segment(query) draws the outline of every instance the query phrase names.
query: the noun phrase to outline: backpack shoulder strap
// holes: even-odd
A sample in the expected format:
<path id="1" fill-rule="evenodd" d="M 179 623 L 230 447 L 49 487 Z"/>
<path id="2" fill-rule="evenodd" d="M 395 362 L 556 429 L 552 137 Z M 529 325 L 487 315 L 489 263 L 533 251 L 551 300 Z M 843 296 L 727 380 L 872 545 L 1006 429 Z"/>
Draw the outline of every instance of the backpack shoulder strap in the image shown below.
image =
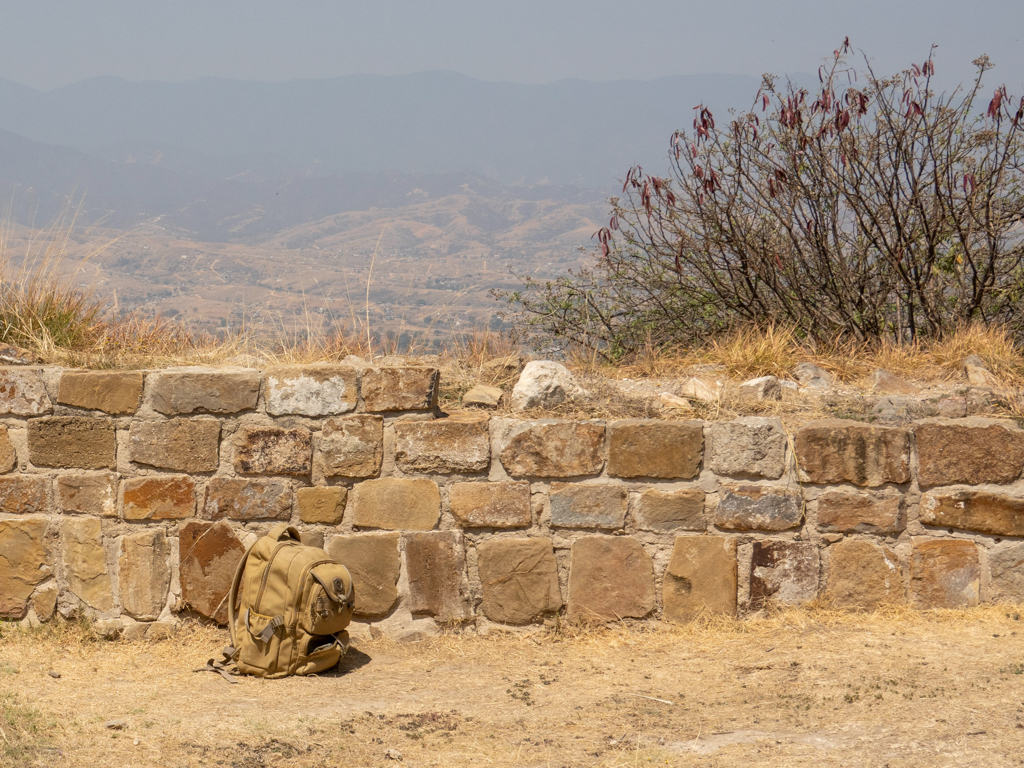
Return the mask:
<path id="1" fill-rule="evenodd" d="M 236 637 L 237 609 L 237 596 L 246 563 L 253 548 L 260 539 L 256 539 L 245 551 L 236 568 L 231 587 L 228 596 L 228 619 L 230 640 L 232 649 L 238 648 Z"/>

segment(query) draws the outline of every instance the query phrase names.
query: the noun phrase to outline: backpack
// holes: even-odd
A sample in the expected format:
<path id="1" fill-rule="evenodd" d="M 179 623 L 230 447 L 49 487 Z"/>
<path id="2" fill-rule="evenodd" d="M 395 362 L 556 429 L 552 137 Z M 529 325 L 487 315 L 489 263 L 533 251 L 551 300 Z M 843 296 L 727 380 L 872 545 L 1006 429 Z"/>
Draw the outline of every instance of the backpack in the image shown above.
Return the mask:
<path id="1" fill-rule="evenodd" d="M 347 567 L 333 560 L 323 549 L 301 545 L 299 531 L 282 522 L 250 546 L 237 567 L 229 597 L 229 623 L 231 646 L 224 655 L 235 664 L 239 673 L 268 678 L 315 674 L 335 666 L 348 648 L 347 628 L 354 610 L 353 583 Z"/>

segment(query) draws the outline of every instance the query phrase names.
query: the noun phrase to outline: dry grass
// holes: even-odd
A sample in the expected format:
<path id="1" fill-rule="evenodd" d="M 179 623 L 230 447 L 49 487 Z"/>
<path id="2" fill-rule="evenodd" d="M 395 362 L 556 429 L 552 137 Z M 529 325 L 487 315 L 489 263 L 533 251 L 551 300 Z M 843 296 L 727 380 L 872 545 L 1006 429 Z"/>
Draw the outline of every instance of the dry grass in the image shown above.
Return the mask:
<path id="1" fill-rule="evenodd" d="M 191 626 L 171 639 L 154 644 L 97 642 L 79 629 L 6 633 L 0 642 L 0 698 L 16 694 L 23 724 L 18 758 L 0 757 L 2 766 L 160 765 L 165 766 L 379 766 L 396 764 L 385 757 L 387 750 L 400 751 L 407 766 L 630 766 L 652 764 L 680 766 L 1015 766 L 1024 743 L 1024 645 L 1019 606 L 992 606 L 965 611 L 919 612 L 904 608 L 859 616 L 825 609 L 789 610 L 741 621 L 708 618 L 683 627 L 644 623 L 585 628 L 558 625 L 538 633 L 492 634 L 486 637 L 446 636 L 408 645 L 386 640 L 359 643 L 340 671 L 316 677 L 268 681 L 246 678 L 231 686 L 214 674 L 193 673 L 224 641 L 223 631 Z M 103 724 L 112 719 L 125 720 L 125 731 L 108 730 Z"/>

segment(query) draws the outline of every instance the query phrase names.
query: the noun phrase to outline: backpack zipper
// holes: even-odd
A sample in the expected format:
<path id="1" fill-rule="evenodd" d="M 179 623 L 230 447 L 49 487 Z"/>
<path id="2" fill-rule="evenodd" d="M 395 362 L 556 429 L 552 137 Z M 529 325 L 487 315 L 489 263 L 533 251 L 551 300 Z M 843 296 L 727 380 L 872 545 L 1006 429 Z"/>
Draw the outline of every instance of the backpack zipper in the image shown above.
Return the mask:
<path id="1" fill-rule="evenodd" d="M 312 569 L 320 565 L 333 563 L 334 561 L 329 559 L 312 562 L 305 567 L 298 583 L 304 585 L 308 576 Z M 301 590 L 299 593 L 298 599 L 293 606 L 294 617 L 297 619 L 300 608 L 303 601 L 303 593 Z"/>
<path id="2" fill-rule="evenodd" d="M 268 560 L 261 582 L 260 588 L 255 603 L 255 612 L 260 613 L 261 600 L 269 577 L 270 570 L 274 560 L 281 549 L 295 543 L 291 541 L 285 541 L 277 544 Z"/>

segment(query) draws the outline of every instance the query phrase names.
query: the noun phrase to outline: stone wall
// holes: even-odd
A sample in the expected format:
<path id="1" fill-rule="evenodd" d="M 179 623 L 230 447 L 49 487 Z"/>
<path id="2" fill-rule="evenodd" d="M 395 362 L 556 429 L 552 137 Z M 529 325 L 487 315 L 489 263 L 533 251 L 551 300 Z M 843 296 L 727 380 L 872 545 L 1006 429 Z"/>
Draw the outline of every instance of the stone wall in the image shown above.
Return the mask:
<path id="1" fill-rule="evenodd" d="M 441 625 L 533 625 L 562 612 L 572 619 L 660 618 L 682 623 L 704 611 L 740 615 L 773 603 L 794 605 L 822 599 L 842 607 L 870 609 L 889 602 L 932 608 L 1024 599 L 1024 432 L 1014 422 L 976 418 L 920 421 L 904 428 L 828 419 L 789 432 L 779 420 L 749 417 L 725 422 L 642 420 L 610 421 L 513 420 L 482 411 L 437 413 L 438 370 L 420 367 L 383 368 L 318 365 L 257 370 L 188 368 L 134 373 L 0 367 L 0 618 L 32 623 L 84 611 L 112 632 L 155 633 L 189 612 L 224 622 L 230 577 L 245 546 L 278 521 L 292 521 L 307 543 L 321 545 L 350 568 L 356 581 L 357 630 L 405 636 L 433 632 Z"/>

